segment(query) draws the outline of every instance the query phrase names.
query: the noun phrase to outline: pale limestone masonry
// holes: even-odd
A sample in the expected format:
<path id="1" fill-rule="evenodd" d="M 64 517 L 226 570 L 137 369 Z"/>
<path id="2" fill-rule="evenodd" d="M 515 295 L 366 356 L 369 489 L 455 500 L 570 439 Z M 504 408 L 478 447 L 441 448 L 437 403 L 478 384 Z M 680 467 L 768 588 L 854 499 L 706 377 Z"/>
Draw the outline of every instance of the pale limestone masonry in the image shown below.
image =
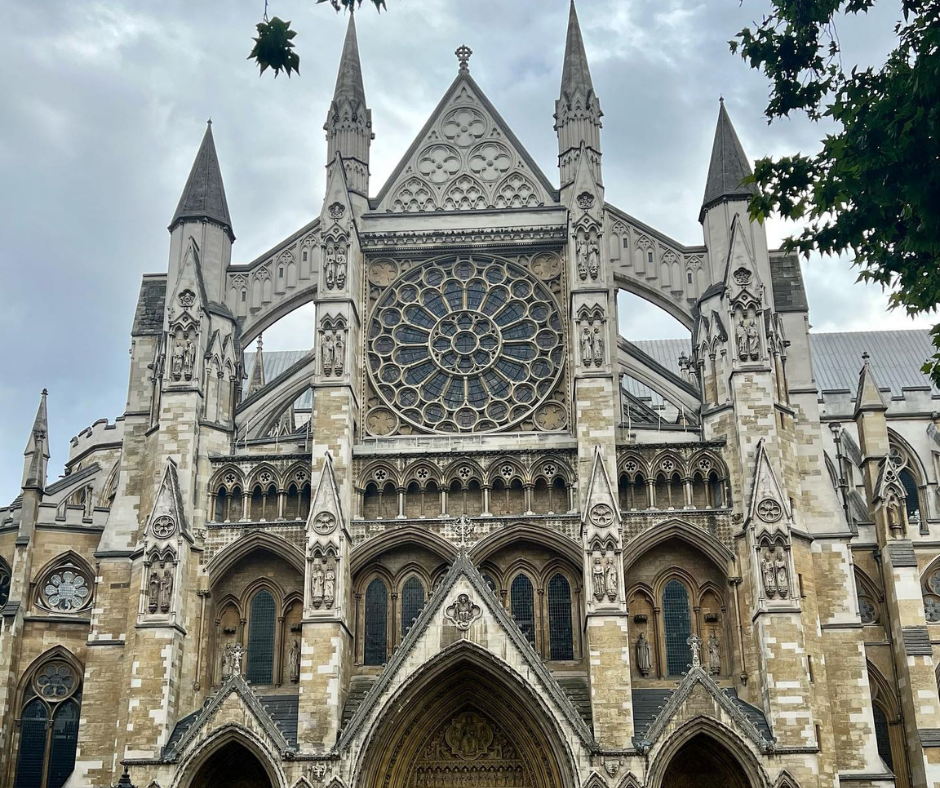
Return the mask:
<path id="1" fill-rule="evenodd" d="M 234 233 L 210 125 L 171 223 L 167 271 L 143 278 L 133 325 L 127 407 L 117 419 L 96 421 L 72 439 L 64 477 L 49 483 L 46 394 L 28 435 L 21 494 L 0 515 L 0 786 L 168 788 L 665 788 L 695 784 L 758 788 L 940 786 L 940 547 L 938 394 L 920 374 L 912 335 L 843 337 L 841 351 L 814 358 L 799 261 L 768 248 L 763 227 L 748 220 L 748 162 L 722 103 L 700 217 L 704 244 L 682 245 L 605 201 L 601 145 L 602 113 L 573 3 L 554 121 L 559 143 L 558 175 L 548 179 L 470 75 L 470 51 L 459 48 L 457 76 L 383 188 L 370 189 L 372 129 L 352 15 L 327 116 L 327 188 L 319 215 L 251 263 L 233 262 Z M 657 359 L 618 334 L 617 293 L 636 293 L 676 317 L 692 334 L 683 358 Z M 261 348 L 261 331 L 307 302 L 317 305 L 314 344 L 289 362 Z"/>

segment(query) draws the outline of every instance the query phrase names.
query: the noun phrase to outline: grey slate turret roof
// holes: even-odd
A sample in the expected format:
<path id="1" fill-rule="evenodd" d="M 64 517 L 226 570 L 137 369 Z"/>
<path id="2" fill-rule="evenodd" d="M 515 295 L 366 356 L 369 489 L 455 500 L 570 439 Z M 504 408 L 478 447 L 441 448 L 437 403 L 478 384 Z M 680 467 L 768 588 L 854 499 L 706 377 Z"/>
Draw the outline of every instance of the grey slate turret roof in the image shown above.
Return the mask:
<path id="1" fill-rule="evenodd" d="M 355 13 L 350 12 L 349 20 L 334 91 L 333 102 L 337 103 L 343 100 L 348 100 L 352 103 L 360 102 L 364 107 L 366 101 L 359 52 L 355 19 Z"/>
<path id="2" fill-rule="evenodd" d="M 755 184 L 742 184 L 743 179 L 752 173 L 751 167 L 722 100 L 721 99 L 718 119 L 700 217 L 701 222 L 707 209 L 725 200 L 736 199 L 748 199 L 757 192 Z"/>
<path id="3" fill-rule="evenodd" d="M 593 90 L 593 85 L 574 0 L 571 0 L 561 86 L 561 96 L 570 96 L 580 89 L 585 96 Z"/>
<path id="4" fill-rule="evenodd" d="M 188 220 L 209 220 L 224 227 L 233 241 L 234 236 L 211 126 L 210 120 L 181 197 L 169 227 L 171 231 L 179 223 Z"/>

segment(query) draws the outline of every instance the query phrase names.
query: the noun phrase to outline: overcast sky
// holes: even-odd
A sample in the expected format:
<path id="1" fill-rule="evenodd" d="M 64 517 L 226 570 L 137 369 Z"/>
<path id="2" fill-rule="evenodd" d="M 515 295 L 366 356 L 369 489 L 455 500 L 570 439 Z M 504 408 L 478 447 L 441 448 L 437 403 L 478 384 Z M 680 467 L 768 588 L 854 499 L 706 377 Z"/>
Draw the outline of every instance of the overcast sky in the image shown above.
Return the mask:
<path id="1" fill-rule="evenodd" d="M 125 409 L 130 325 L 142 273 L 166 271 L 169 222 L 210 115 L 236 234 L 234 260 L 246 263 L 318 215 L 324 186 L 325 143 L 322 128 L 335 78 L 346 18 L 311 0 L 270 0 L 270 13 L 294 21 L 302 75 L 259 78 L 254 64 L 245 60 L 264 0 L 37 0 L 6 5 L 4 46 L 0 50 L 0 265 L 5 296 L 0 323 L 0 501 L 18 494 L 23 450 L 42 387 L 50 389 L 51 480 L 60 475 L 70 437 L 103 416 L 111 420 Z M 603 140 L 606 199 L 685 244 L 702 242 L 697 218 L 721 94 L 750 157 L 816 149 L 822 130 L 803 121 L 765 125 L 766 82 L 728 51 L 727 40 L 764 9 L 761 0 L 580 0 L 579 11 L 594 82 L 605 113 Z M 363 8 L 357 19 L 366 92 L 373 113 L 372 192 L 376 193 L 456 74 L 455 47 L 465 43 L 473 49 L 472 74 L 552 181 L 558 179 L 552 115 L 560 79 L 568 0 L 388 0 L 388 14 Z M 818 331 L 924 326 L 885 311 L 886 299 L 877 288 L 850 285 L 856 277 L 846 261 L 814 261 L 804 266 L 813 324 Z M 876 14 L 838 26 L 847 63 L 880 59 L 891 47 L 896 0 L 880 0 Z M 630 338 L 683 335 L 679 326 L 654 309 L 631 308 L 621 315 L 623 332 Z M 312 325 L 309 309 L 266 333 L 266 348 L 303 348 L 311 343 Z M 770 224 L 771 242 L 777 244 L 787 228 Z"/>

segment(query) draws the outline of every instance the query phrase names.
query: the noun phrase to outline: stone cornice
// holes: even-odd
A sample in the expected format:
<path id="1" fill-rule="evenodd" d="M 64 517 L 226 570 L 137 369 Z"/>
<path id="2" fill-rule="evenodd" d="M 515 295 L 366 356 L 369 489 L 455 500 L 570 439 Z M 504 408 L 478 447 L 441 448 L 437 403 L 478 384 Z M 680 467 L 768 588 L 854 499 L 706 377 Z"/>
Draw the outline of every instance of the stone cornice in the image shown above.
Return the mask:
<path id="1" fill-rule="evenodd" d="M 374 232 L 363 232 L 359 238 L 364 252 L 387 251 L 410 251 L 428 248 L 438 251 L 442 245 L 452 248 L 482 248 L 496 246 L 538 245 L 556 247 L 567 242 L 567 227 L 563 224 L 556 225 L 510 227 L 504 228 L 467 228 Z"/>

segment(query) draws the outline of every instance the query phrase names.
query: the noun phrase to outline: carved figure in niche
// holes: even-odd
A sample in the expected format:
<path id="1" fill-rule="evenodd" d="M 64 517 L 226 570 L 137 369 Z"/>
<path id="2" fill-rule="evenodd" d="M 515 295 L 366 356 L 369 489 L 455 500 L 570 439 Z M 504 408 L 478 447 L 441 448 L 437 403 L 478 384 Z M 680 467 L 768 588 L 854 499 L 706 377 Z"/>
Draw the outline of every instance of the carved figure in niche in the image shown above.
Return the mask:
<path id="1" fill-rule="evenodd" d="M 326 609 L 332 609 L 335 598 L 335 578 L 336 574 L 334 565 L 328 565 L 325 573 L 324 588 L 324 604 Z"/>
<path id="2" fill-rule="evenodd" d="M 748 322 L 747 331 L 747 347 L 751 360 L 758 360 L 760 355 L 760 344 L 756 321 L 752 319 Z"/>
<path id="3" fill-rule="evenodd" d="M 602 366 L 604 358 L 604 339 L 600 327 L 595 327 L 593 334 L 593 358 L 595 365 L 599 368 Z"/>
<path id="4" fill-rule="evenodd" d="M 748 349 L 747 326 L 747 321 L 745 317 L 743 317 L 739 320 L 736 340 L 737 342 L 737 350 L 739 359 L 743 361 L 748 360 Z"/>
<path id="5" fill-rule="evenodd" d="M 761 561 L 761 571 L 765 594 L 769 598 L 773 598 L 777 592 L 777 585 L 775 568 L 769 556 L 765 555 Z"/>
<path id="6" fill-rule="evenodd" d="M 319 608 L 323 601 L 324 595 L 325 574 L 319 561 L 315 561 L 312 573 L 312 598 L 314 607 Z"/>
<path id="7" fill-rule="evenodd" d="M 636 642 L 635 650 L 638 669 L 643 676 L 648 676 L 652 669 L 652 650 L 650 641 L 646 637 L 645 633 L 641 632 Z"/>
<path id="8" fill-rule="evenodd" d="M 168 567 L 164 572 L 160 585 L 160 608 L 161 612 L 166 613 L 170 611 L 173 586 L 173 578 L 171 570 Z"/>
<path id="9" fill-rule="evenodd" d="M 589 326 L 584 326 L 581 339 L 581 348 L 582 362 L 585 366 L 590 367 L 594 359 L 594 336 Z"/>
<path id="10" fill-rule="evenodd" d="M 182 379 L 183 371 L 184 347 L 180 338 L 175 339 L 171 361 L 171 374 L 174 380 L 178 381 Z"/>
<path id="11" fill-rule="evenodd" d="M 586 280 L 588 275 L 588 245 L 587 241 L 583 236 L 579 236 L 576 241 L 576 258 L 578 274 L 581 280 Z"/>
<path id="12" fill-rule="evenodd" d="M 191 339 L 187 339 L 185 346 L 182 363 L 183 376 L 187 381 L 192 380 L 195 361 L 195 345 Z"/>
<path id="13" fill-rule="evenodd" d="M 230 650 L 231 646 L 229 643 L 223 650 L 221 660 L 221 678 L 224 683 L 231 675 L 231 669 Z"/>
<path id="14" fill-rule="evenodd" d="M 242 674 L 242 662 L 244 650 L 240 643 L 226 645 L 226 654 L 228 662 L 229 676 Z"/>
<path id="15" fill-rule="evenodd" d="M 291 682 L 295 683 L 299 681 L 300 663 L 300 647 L 299 642 L 296 638 L 293 642 L 288 654 L 288 661 L 289 677 Z"/>
<path id="16" fill-rule="evenodd" d="M 158 610 L 160 587 L 160 578 L 158 573 L 155 570 L 150 577 L 149 583 L 148 606 L 149 612 L 154 613 Z"/>
<path id="17" fill-rule="evenodd" d="M 706 648 L 707 649 L 709 669 L 711 674 L 716 676 L 721 674 L 720 642 L 714 630 L 712 630 L 708 639 Z"/>
<path id="18" fill-rule="evenodd" d="M 592 583 L 594 596 L 597 601 L 601 601 L 604 598 L 606 581 L 605 580 L 605 570 L 600 556 L 596 555 L 593 560 L 592 569 Z"/>
<path id="19" fill-rule="evenodd" d="M 343 332 L 338 331 L 335 333 L 334 354 L 334 364 L 333 369 L 336 376 L 343 375 L 345 356 L 345 342 Z"/>
<path id="20" fill-rule="evenodd" d="M 473 603 L 468 594 L 462 593 L 458 595 L 453 604 L 450 605 L 444 610 L 446 618 L 453 622 L 457 629 L 464 632 L 468 631 L 472 623 L 481 616 L 482 612 L 481 607 Z"/>
<path id="21" fill-rule="evenodd" d="M 345 245 L 341 243 L 336 245 L 335 256 L 335 284 L 337 289 L 344 289 L 347 275 L 347 250 Z"/>
<path id="22" fill-rule="evenodd" d="M 611 558 L 606 558 L 605 584 L 605 588 L 608 599 L 612 602 L 616 600 L 618 595 L 619 583 L 617 572 L 616 564 Z"/>
<path id="23" fill-rule="evenodd" d="M 333 370 L 335 355 L 335 342 L 332 334 L 324 331 L 323 338 L 323 344 L 321 352 L 322 356 L 322 371 L 325 376 L 330 376 Z"/>
<path id="24" fill-rule="evenodd" d="M 334 289 L 336 278 L 336 249 L 334 244 L 327 244 L 325 252 L 325 260 L 324 264 L 325 280 L 326 287 L 330 290 Z"/>
<path id="25" fill-rule="evenodd" d="M 886 505 L 887 518 L 889 530 L 894 538 L 898 538 L 903 530 L 903 525 L 900 504 L 896 495 L 892 494 L 888 497 Z"/>
<path id="26" fill-rule="evenodd" d="M 596 280 L 598 278 L 599 270 L 599 246 L 596 239 L 592 239 L 589 244 L 588 251 L 588 271 L 592 280 Z"/>
<path id="27" fill-rule="evenodd" d="M 781 599 L 786 599 L 789 595 L 789 587 L 790 587 L 788 570 L 783 552 L 779 549 L 775 555 L 774 565 L 776 580 L 777 592 Z"/>

